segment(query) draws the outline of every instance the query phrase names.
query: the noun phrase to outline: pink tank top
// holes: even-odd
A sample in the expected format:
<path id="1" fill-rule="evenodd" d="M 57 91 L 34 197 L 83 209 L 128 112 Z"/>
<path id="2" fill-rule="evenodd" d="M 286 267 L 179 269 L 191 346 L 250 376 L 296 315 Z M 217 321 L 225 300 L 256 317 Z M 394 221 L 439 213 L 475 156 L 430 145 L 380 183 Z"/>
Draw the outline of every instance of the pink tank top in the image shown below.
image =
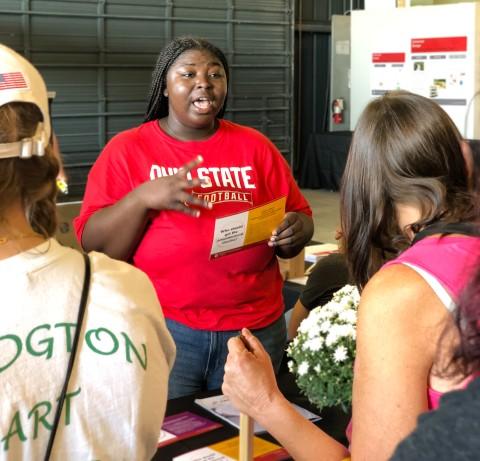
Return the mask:
<path id="1" fill-rule="evenodd" d="M 434 277 L 448 292 L 452 298 L 456 302 L 462 290 L 466 286 L 480 254 L 480 238 L 464 236 L 433 236 L 425 238 L 401 254 L 394 260 L 384 265 L 386 267 L 400 263 L 412 265 L 425 271 Z M 444 393 L 428 387 L 428 403 L 429 409 L 438 409 L 440 398 Z M 474 377 L 469 377 L 462 382 L 461 388 L 465 388 Z"/>
<path id="2" fill-rule="evenodd" d="M 424 238 L 413 246 L 406 250 L 395 259 L 385 264 L 383 267 L 388 267 L 392 265 L 401 263 L 410 264 L 424 270 L 429 273 L 439 281 L 456 301 L 469 280 L 472 270 L 477 262 L 480 255 L 480 237 L 462 236 L 434 236 Z"/>
<path id="3" fill-rule="evenodd" d="M 431 236 L 423 239 L 405 251 L 393 260 L 385 264 L 381 269 L 396 264 L 404 264 L 416 267 L 428 273 L 442 285 L 452 298 L 454 302 L 458 301 L 459 295 L 468 282 L 480 255 L 480 237 L 464 236 Z M 428 409 L 433 410 L 438 408 L 440 399 L 444 393 L 427 387 Z M 476 376 L 470 376 L 462 382 L 460 388 L 465 388 Z M 351 440 L 352 425 L 350 421 L 346 431 L 347 439 Z"/>

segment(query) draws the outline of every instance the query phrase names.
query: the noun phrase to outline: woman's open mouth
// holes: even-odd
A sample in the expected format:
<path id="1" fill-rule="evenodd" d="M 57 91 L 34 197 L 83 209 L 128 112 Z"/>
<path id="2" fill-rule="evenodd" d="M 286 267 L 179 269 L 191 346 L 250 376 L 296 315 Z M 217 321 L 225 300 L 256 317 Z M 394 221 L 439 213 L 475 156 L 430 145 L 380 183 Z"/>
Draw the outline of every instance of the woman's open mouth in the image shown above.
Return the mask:
<path id="1" fill-rule="evenodd" d="M 201 112 L 209 112 L 211 109 L 213 105 L 213 101 L 210 99 L 206 97 L 202 97 L 195 99 L 193 102 L 194 107 Z"/>

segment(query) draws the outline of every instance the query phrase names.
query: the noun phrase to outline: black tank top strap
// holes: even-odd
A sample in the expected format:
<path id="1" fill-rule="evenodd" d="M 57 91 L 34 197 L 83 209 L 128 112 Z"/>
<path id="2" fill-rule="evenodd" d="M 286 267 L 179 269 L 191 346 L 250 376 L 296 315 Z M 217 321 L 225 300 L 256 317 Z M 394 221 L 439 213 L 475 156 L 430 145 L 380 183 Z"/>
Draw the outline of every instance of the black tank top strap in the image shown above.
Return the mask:
<path id="1" fill-rule="evenodd" d="M 424 238 L 433 235 L 440 234 L 445 235 L 454 234 L 458 234 L 472 236 L 480 236 L 480 228 L 479 224 L 470 222 L 463 222 L 451 223 L 437 222 L 427 226 L 416 234 L 412 242 L 412 246 L 413 245 Z"/>

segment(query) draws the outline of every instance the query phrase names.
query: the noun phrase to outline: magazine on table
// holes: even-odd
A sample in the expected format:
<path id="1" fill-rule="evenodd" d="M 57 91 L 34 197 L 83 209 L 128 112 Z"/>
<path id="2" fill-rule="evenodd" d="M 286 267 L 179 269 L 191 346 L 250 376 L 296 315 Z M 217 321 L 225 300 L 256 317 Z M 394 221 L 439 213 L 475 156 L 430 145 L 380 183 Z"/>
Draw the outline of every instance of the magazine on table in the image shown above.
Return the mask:
<path id="1" fill-rule="evenodd" d="M 165 417 L 158 441 L 158 447 L 160 447 L 188 438 L 213 430 L 223 426 L 219 423 L 188 411 L 185 411 L 177 414 Z"/>

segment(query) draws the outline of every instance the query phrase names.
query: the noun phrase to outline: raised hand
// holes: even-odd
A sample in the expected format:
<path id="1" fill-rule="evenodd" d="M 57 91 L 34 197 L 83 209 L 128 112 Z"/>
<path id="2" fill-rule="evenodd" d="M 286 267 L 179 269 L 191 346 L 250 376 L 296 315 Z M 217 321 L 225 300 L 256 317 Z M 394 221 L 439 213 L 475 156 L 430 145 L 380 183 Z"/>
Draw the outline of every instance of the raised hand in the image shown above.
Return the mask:
<path id="1" fill-rule="evenodd" d="M 200 210 L 196 207 L 211 209 L 213 205 L 209 202 L 195 197 L 190 191 L 195 187 L 197 187 L 203 183 L 199 178 L 188 179 L 187 174 L 194 168 L 203 162 L 202 156 L 197 157 L 181 167 L 176 174 L 145 182 L 134 191 L 135 196 L 142 204 L 145 208 L 155 210 L 175 210 L 196 217 L 200 216 Z"/>

